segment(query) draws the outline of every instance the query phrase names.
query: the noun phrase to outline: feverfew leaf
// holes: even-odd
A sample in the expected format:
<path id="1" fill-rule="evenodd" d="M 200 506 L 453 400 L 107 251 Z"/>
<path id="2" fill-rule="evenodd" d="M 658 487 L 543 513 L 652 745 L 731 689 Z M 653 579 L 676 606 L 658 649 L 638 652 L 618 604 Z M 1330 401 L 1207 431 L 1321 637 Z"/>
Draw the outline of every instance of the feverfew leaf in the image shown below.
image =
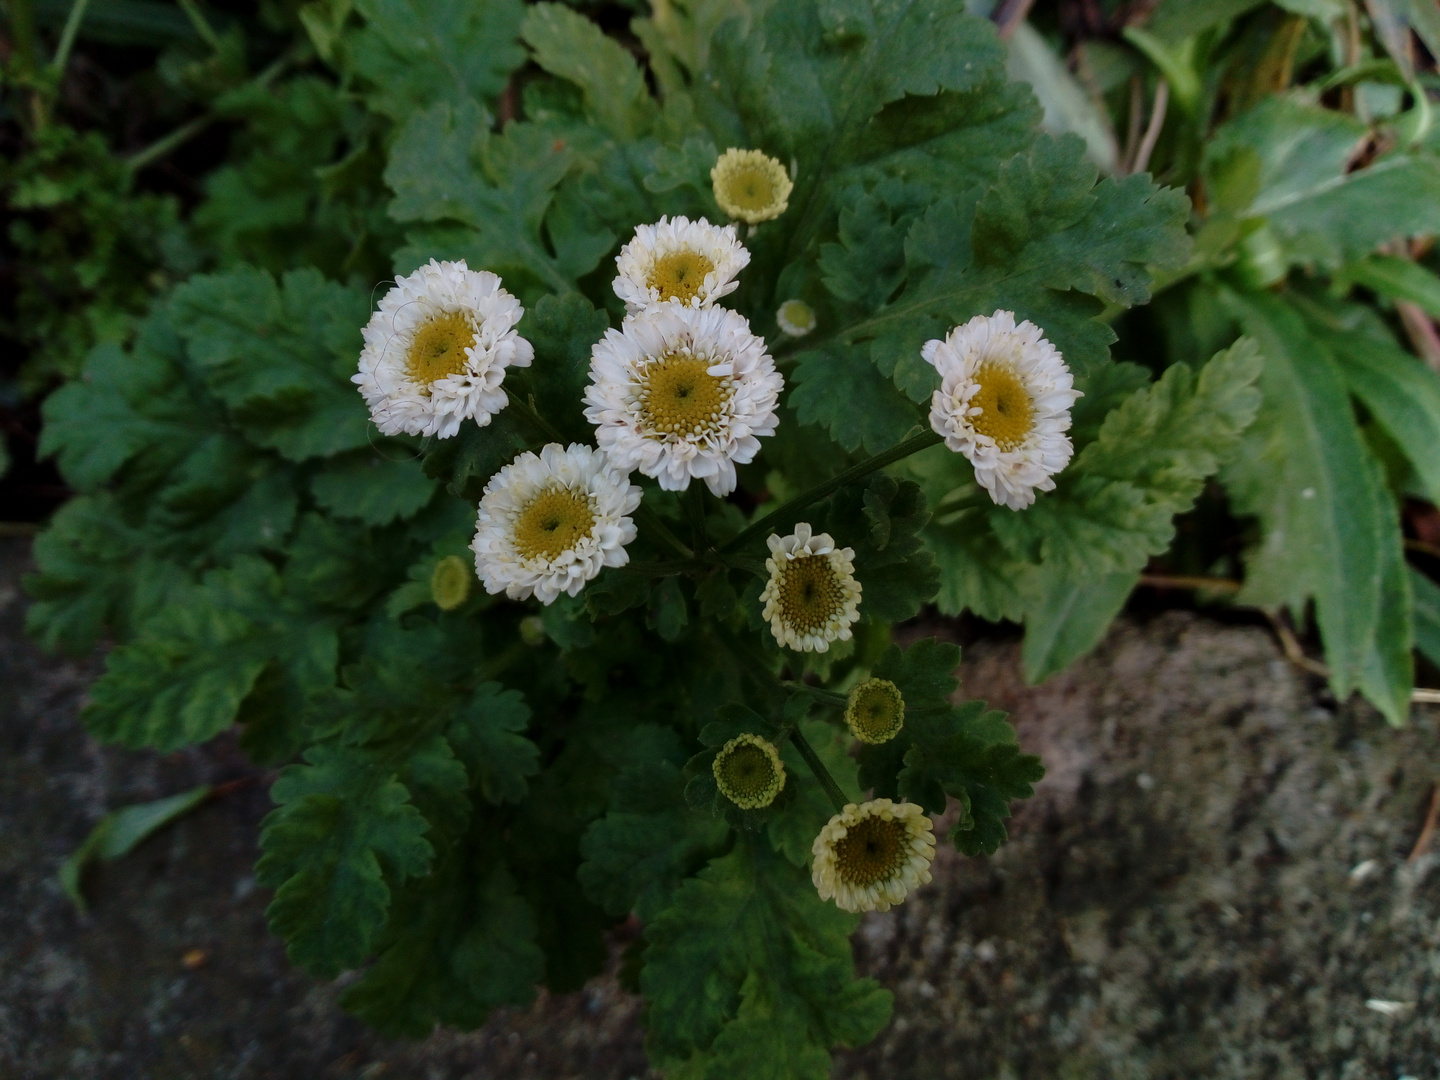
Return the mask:
<path id="1" fill-rule="evenodd" d="M 420 1038 L 430 1033 L 438 1023 L 469 1030 L 480 1026 L 494 1007 L 530 1004 L 544 969 L 544 955 L 536 942 L 535 918 L 527 902 L 518 894 L 513 876 L 497 858 L 493 839 L 478 828 L 472 836 L 453 841 L 435 835 L 439 851 L 436 869 L 429 877 L 413 879 L 396 890 L 390 920 L 376 941 L 380 954 L 361 979 L 346 989 L 340 1001 L 346 1008 L 386 1035 Z"/>
<path id="2" fill-rule="evenodd" d="M 499 683 L 488 682 L 481 685 L 456 711 L 446 730 L 447 736 L 470 776 L 471 782 L 490 803 L 517 802 L 526 797 L 527 778 L 539 771 L 539 750 L 533 742 L 522 734 L 529 726 L 531 711 L 519 691 L 505 689 Z"/>
<path id="3" fill-rule="evenodd" d="M 392 882 L 428 873 L 433 852 L 424 835 L 428 826 L 395 773 L 395 763 L 388 757 L 357 748 L 317 745 L 305 753 L 305 764 L 288 765 L 270 791 L 278 807 L 263 822 L 257 878 L 263 885 L 278 890 L 267 912 L 272 929 L 287 941 L 290 959 L 318 976 L 329 977 L 364 960 L 387 914 Z"/>
<path id="4" fill-rule="evenodd" d="M 521 0 L 488 0 L 480 5 L 462 0 L 357 0 L 356 7 L 367 24 L 346 40 L 351 68 L 372 87 L 368 95 L 372 108 L 398 122 L 437 102 L 491 102 L 504 88 L 511 72 L 525 63 L 525 53 L 518 40 L 525 7 Z"/>
<path id="5" fill-rule="evenodd" d="M 762 839 L 739 839 L 732 853 L 716 859 L 676 891 L 671 902 L 647 927 L 648 948 L 639 981 L 649 1002 L 649 1049 L 665 1069 L 690 1063 L 697 1075 L 716 1078 L 743 1075 L 742 1063 L 762 1059 L 798 1066 L 797 1080 L 821 1080 L 828 1076 L 828 1050 L 836 1044 L 857 1045 L 871 1038 L 888 1019 L 891 995 L 872 980 L 855 980 L 847 937 L 859 919 L 819 900 L 808 874 L 772 852 Z"/>
<path id="6" fill-rule="evenodd" d="M 295 701 L 333 684 L 338 648 L 335 626 L 328 617 L 310 612 L 285 596 L 279 575 L 262 559 L 245 556 L 230 569 L 209 574 L 202 585 L 146 622 L 132 642 L 117 648 L 107 656 L 105 674 L 95 684 L 83 716 L 90 731 L 99 739 L 167 750 L 208 739 L 232 724 L 263 670 L 272 662 L 279 665 L 280 679 Z"/>
<path id="7" fill-rule="evenodd" d="M 1440 586 L 1413 567 L 1408 567 L 1408 574 L 1413 595 L 1415 637 L 1416 647 L 1432 664 L 1440 668 Z"/>
<path id="8" fill-rule="evenodd" d="M 684 799 L 685 778 L 676 762 L 661 760 L 641 763 L 620 773 L 612 782 L 610 807 L 606 815 L 590 826 L 581 843 L 582 862 L 577 874 L 588 895 L 612 915 L 623 915 L 633 910 L 642 920 L 651 921 L 668 903 L 676 887 L 721 848 L 729 830 L 723 821 L 711 814 L 690 810 Z"/>
<path id="9" fill-rule="evenodd" d="M 409 453 L 400 447 L 391 445 L 386 452 L 364 451 L 338 457 L 327 462 L 311 481 L 311 490 L 318 505 L 338 517 L 356 519 L 368 525 L 380 526 L 412 517 L 428 503 L 438 485 L 425 475 L 420 461 L 413 456 L 393 456 Z"/>
<path id="10" fill-rule="evenodd" d="M 534 58 L 542 68 L 577 85 L 583 91 L 586 112 L 599 128 L 618 139 L 633 139 L 647 132 L 659 112 L 633 56 L 615 40 L 606 36 L 594 22 L 558 3 L 540 3 L 530 7 L 521 28 L 521 35 L 534 51 Z"/>
<path id="11" fill-rule="evenodd" d="M 367 445 L 369 417 L 350 379 L 355 370 L 367 308 L 365 294 L 326 281 L 312 269 L 284 274 L 279 286 L 269 274 L 249 267 L 222 274 L 195 277 L 175 291 L 169 306 L 174 325 L 186 343 L 192 361 L 211 391 L 227 406 L 237 426 L 253 441 L 297 462 Z"/>

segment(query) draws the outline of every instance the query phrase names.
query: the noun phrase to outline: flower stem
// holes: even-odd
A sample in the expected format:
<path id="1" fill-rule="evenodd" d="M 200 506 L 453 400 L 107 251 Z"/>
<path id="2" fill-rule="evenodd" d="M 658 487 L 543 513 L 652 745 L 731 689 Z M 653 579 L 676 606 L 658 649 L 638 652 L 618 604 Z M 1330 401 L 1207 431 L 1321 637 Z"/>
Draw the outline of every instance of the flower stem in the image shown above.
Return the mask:
<path id="1" fill-rule="evenodd" d="M 929 429 L 905 440 L 888 450 L 872 456 L 787 501 L 748 527 L 723 546 L 722 551 L 727 552 L 743 546 L 758 537 L 790 522 L 795 515 L 844 486 L 942 441 L 941 437 Z"/>
<path id="2" fill-rule="evenodd" d="M 845 796 L 815 751 L 796 726 L 790 733 L 790 739 L 830 799 L 837 813 L 843 812 L 846 806 L 852 801 Z"/>
<path id="3" fill-rule="evenodd" d="M 50 66 L 53 76 L 57 82 L 62 75 L 87 10 L 90 0 L 73 0 L 60 40 Z"/>
<path id="4" fill-rule="evenodd" d="M 695 553 L 676 536 L 653 509 L 642 502 L 634 514 L 637 523 L 656 536 L 672 551 L 686 561 L 694 561 Z"/>

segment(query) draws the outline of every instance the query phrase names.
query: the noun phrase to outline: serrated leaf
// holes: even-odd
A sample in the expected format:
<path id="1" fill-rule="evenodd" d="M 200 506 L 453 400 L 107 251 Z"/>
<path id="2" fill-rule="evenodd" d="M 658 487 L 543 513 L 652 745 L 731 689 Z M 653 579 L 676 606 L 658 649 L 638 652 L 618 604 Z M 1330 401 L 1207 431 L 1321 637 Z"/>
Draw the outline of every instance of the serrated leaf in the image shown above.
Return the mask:
<path id="1" fill-rule="evenodd" d="M 222 274 L 198 276 L 176 290 L 169 305 L 173 323 L 186 343 L 189 356 L 209 388 L 228 407 L 237 426 L 252 440 L 296 462 L 367 445 L 369 416 L 350 379 L 362 344 L 359 332 L 366 319 L 365 294 L 326 281 L 314 269 L 287 272 L 278 284 L 268 273 L 249 267 Z"/>
<path id="2" fill-rule="evenodd" d="M 319 745 L 305 752 L 305 764 L 287 766 L 270 791 L 278 807 L 263 823 L 257 879 L 277 892 L 267 911 L 272 930 L 286 940 L 289 959 L 317 975 L 329 978 L 364 959 L 387 916 L 391 890 L 386 878 L 396 881 L 428 873 L 434 851 L 424 835 L 429 827 L 387 758 L 358 748 Z"/>
<path id="3" fill-rule="evenodd" d="M 379 956 L 360 980 L 344 990 L 341 1005 L 384 1034 L 418 1039 L 432 1032 L 437 1022 L 467 1030 L 479 1027 L 494 1007 L 524 1007 L 532 1001 L 544 967 L 544 955 L 536 943 L 535 917 L 518 892 L 512 874 L 497 860 L 492 839 L 481 836 L 451 842 L 435 837 L 442 846 L 436 870 L 430 877 L 413 880 L 396 891 L 389 922 L 377 941 Z"/>
<path id="4" fill-rule="evenodd" d="M 350 454 L 330 460 L 311 479 L 311 490 L 318 505 L 339 517 L 356 519 L 368 525 L 379 526 L 410 518 L 426 505 L 435 492 L 436 482 L 425 475 L 420 461 L 416 458 L 390 456 L 402 452 L 398 447 L 393 447 L 384 454 L 373 451 Z"/>
<path id="5" fill-rule="evenodd" d="M 332 685 L 339 642 L 331 621 L 285 601 L 279 577 L 265 561 L 247 556 L 229 570 L 210 573 L 200 587 L 147 622 L 134 640 L 109 653 L 105 674 L 95 684 L 83 716 L 89 730 L 101 739 L 167 750 L 208 739 L 235 722 L 242 703 L 269 662 L 279 662 L 295 699 Z"/>
<path id="6" fill-rule="evenodd" d="M 690 1060 L 705 1063 L 705 1075 L 742 1075 L 734 1061 L 760 1058 L 804 1063 L 806 1080 L 828 1076 L 828 1049 L 838 1043 L 854 1045 L 869 1039 L 888 1019 L 891 995 L 872 980 L 855 981 L 847 937 L 859 920 L 819 900 L 806 872 L 789 864 L 759 840 L 748 840 L 712 863 L 677 890 L 670 905 L 649 924 L 641 984 L 649 1003 L 649 1046 L 664 1068 Z M 753 998 L 759 985 L 770 995 L 762 1014 L 773 1023 L 763 1029 L 754 1022 L 754 1007 L 745 1008 L 745 987 Z"/>
<path id="7" fill-rule="evenodd" d="M 1357 685 L 1361 693 L 1380 710 L 1390 724 L 1402 727 L 1408 720 L 1415 679 L 1414 650 L 1416 642 L 1414 607 L 1410 577 L 1406 566 L 1398 505 L 1384 485 L 1382 466 L 1372 458 L 1361 462 L 1372 474 L 1373 488 L 1379 500 L 1381 577 L 1379 588 L 1380 616 L 1358 673 Z"/>
<path id="8" fill-rule="evenodd" d="M 1220 473 L 1235 513 L 1259 518 L 1262 539 L 1246 556 L 1246 584 L 1239 601 L 1263 607 L 1285 605 L 1297 611 L 1313 596 L 1334 692 L 1343 698 L 1355 687 L 1379 618 L 1379 592 L 1382 575 L 1380 502 L 1370 470 L 1355 466 L 1369 455 L 1350 410 L 1346 390 L 1329 344 L 1309 332 L 1300 316 L 1280 298 L 1229 293 L 1225 300 L 1262 349 L 1265 361 L 1259 384 L 1265 399 L 1254 424 L 1243 437 L 1241 453 Z"/>
<path id="9" fill-rule="evenodd" d="M 531 711 L 519 691 L 505 689 L 499 683 L 489 682 L 478 687 L 466 702 L 457 709 L 446 730 L 447 736 L 470 776 L 471 781 L 491 803 L 519 802 L 527 794 L 527 778 L 539 771 L 539 750 L 533 742 L 522 734 L 529 726 Z"/>
<path id="10" fill-rule="evenodd" d="M 851 452 L 863 448 L 870 453 L 878 453 L 901 441 L 921 419 L 919 411 L 877 370 L 864 349 L 846 349 L 839 346 L 804 352 L 790 375 L 794 386 L 787 403 L 801 424 L 821 425 L 835 442 Z"/>
<path id="11" fill-rule="evenodd" d="M 899 645 L 891 644 L 872 669 L 874 677 L 892 681 L 900 691 L 908 709 L 942 707 L 947 705 L 960 684 L 956 674 L 962 656 L 958 645 L 932 638 L 922 638 L 903 650 Z"/>
<path id="12" fill-rule="evenodd" d="M 368 96 L 372 108 L 398 122 L 437 102 L 492 101 L 506 85 L 511 72 L 525 63 L 525 54 L 517 38 L 526 7 L 520 0 L 488 0 L 478 4 L 460 0 L 356 0 L 356 8 L 366 21 L 365 27 L 350 37 L 347 43 L 351 66 L 372 88 Z"/>
<path id="13" fill-rule="evenodd" d="M 597 126 L 618 139 L 632 139 L 646 132 L 659 114 L 634 57 L 590 20 L 558 3 L 542 3 L 530 6 L 520 33 L 534 52 L 535 61 L 546 70 L 577 85 L 584 93 L 585 109 Z"/>
<path id="14" fill-rule="evenodd" d="M 1113 620 L 1121 611 L 1138 581 L 1139 571 L 1122 571 L 1093 578 L 1074 575 L 1053 564 L 1046 564 L 1029 575 L 1026 584 L 1026 605 L 1028 614 L 1022 657 L 1026 681 L 1034 685 L 1061 671 L 1097 645 Z"/>
<path id="15" fill-rule="evenodd" d="M 48 649 L 61 649 L 75 655 L 86 653 L 107 629 L 122 643 L 150 616 L 160 610 L 193 579 L 183 567 L 147 554 L 144 534 L 127 524 L 121 507 L 106 493 L 74 497 L 57 511 L 45 530 L 36 537 L 31 553 L 39 572 L 24 579 L 24 586 L 32 601 L 26 612 L 26 632 Z"/>
<path id="16" fill-rule="evenodd" d="M 725 824 L 714 815 L 693 811 L 685 804 L 683 775 L 675 763 L 664 760 L 637 764 L 614 778 L 609 812 L 589 827 L 580 847 L 584 860 L 577 874 L 588 895 L 612 915 L 623 915 L 633 910 L 642 920 L 649 921 L 666 906 L 678 885 L 720 848 L 729 831 Z"/>

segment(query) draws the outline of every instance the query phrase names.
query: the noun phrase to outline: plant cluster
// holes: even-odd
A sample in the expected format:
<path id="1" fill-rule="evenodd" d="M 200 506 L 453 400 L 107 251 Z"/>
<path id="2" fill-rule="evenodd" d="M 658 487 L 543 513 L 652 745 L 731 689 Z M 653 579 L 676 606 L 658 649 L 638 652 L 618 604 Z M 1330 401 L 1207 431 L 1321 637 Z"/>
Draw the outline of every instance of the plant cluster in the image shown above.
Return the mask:
<path id="1" fill-rule="evenodd" d="M 1336 688 L 1397 705 L 1409 691 L 1412 620 L 1380 616 L 1427 579 L 1406 574 L 1392 494 L 1417 474 L 1434 382 L 1372 308 L 1320 295 L 1308 268 L 1377 266 L 1375 244 L 1428 228 L 1428 218 L 1357 214 L 1372 184 L 1431 175 L 1428 129 L 1378 144 L 1359 169 L 1336 155 L 1359 124 L 1315 103 L 1274 96 L 1243 107 L 1199 157 L 1181 131 L 1150 150 L 1204 205 L 1129 168 L 1105 176 L 1081 137 L 1044 135 L 1035 94 L 1007 78 L 1005 45 L 961 0 L 667 0 L 631 22 L 632 49 L 569 6 L 513 0 L 314 0 L 295 10 L 313 53 L 271 88 L 233 90 L 256 150 L 215 173 L 189 227 L 217 238 L 219 268 L 165 291 L 127 339 L 102 343 L 46 405 L 43 445 L 77 493 L 36 542 L 29 629 L 46 644 L 78 651 L 115 641 L 84 717 L 98 738 L 168 750 L 236 729 L 247 753 L 279 770 L 257 870 L 292 959 L 321 978 L 358 968 L 343 1003 L 380 1030 L 418 1035 L 581 984 L 605 962 L 604 930 L 633 913 L 645 924 L 623 974 L 646 998 L 650 1053 L 671 1076 L 827 1076 L 831 1047 L 866 1042 L 889 1017 L 889 991 L 854 975 L 847 938 L 860 911 L 888 908 L 928 881 L 938 814 L 961 853 L 992 854 L 1005 839 L 1008 809 L 1042 774 L 1002 714 L 956 698 L 958 648 L 890 631 L 927 607 L 1024 622 L 1027 672 L 1043 678 L 1092 646 L 1217 471 L 1236 509 L 1259 522 L 1246 580 L 1253 602 L 1317 605 Z M 1174 324 L 1163 360 L 1115 363 L 1109 349 L 1159 284 Z M 1142 40 L 1170 85 L 1236 32 L 1227 26 Z M 1275 111 L 1325 123 L 1298 145 L 1274 138 Z M 1280 145 L 1324 160 L 1298 179 Z M 1369 557 L 1329 578 L 1335 552 Z"/>

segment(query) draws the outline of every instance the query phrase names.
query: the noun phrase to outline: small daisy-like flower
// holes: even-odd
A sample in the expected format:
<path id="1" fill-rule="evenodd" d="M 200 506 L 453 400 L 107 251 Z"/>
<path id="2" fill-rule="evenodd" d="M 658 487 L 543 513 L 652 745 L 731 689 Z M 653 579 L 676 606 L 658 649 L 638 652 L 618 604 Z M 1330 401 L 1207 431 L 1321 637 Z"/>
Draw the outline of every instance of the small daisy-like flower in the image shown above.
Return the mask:
<path id="1" fill-rule="evenodd" d="M 786 335 L 798 338 L 806 335 L 815 329 L 817 319 L 814 311 L 804 300 L 792 299 L 784 302 L 777 311 L 776 316 L 779 327 Z"/>
<path id="2" fill-rule="evenodd" d="M 1036 491 L 1051 491 L 1056 486 L 1051 476 L 1067 466 L 1074 451 L 1068 435 L 1071 405 L 1081 394 L 1073 389 L 1073 379 L 1059 352 L 1029 320 L 1016 324 L 1013 312 L 1000 310 L 989 316 L 978 316 L 952 330 L 945 340 L 930 340 L 922 347 L 922 357 L 939 371 L 943 384 L 933 395 L 929 423 L 950 450 L 963 454 L 973 464 L 977 482 L 989 492 L 994 502 L 1018 510 L 1033 504 Z"/>
<path id="3" fill-rule="evenodd" d="M 431 576 L 431 587 L 432 599 L 440 609 L 448 611 L 461 606 L 468 598 L 474 577 L 470 566 L 460 556 L 450 555 L 438 560 Z"/>
<path id="4" fill-rule="evenodd" d="M 932 880 L 930 867 L 935 851 L 932 822 L 919 805 L 879 799 L 859 804 L 849 803 L 842 812 L 833 816 L 814 841 L 812 879 L 822 900 L 833 899 L 839 908 L 852 912 L 884 910 L 902 902 L 910 891 Z"/>
<path id="5" fill-rule="evenodd" d="M 691 307 L 708 307 L 737 288 L 736 275 L 749 263 L 750 253 L 737 239 L 735 226 L 714 226 L 704 219 L 693 222 L 682 216 L 672 220 L 662 217 L 659 223 L 638 225 L 634 237 L 615 258 L 618 274 L 612 286 L 632 314 L 650 306 L 672 300 Z"/>
<path id="6" fill-rule="evenodd" d="M 501 279 L 490 271 L 470 271 L 465 262 L 433 261 L 399 280 L 385 295 L 363 331 L 364 345 L 353 382 L 357 384 L 381 433 L 452 437 L 467 417 L 484 427 L 509 401 L 501 386 L 507 366 L 529 367 L 534 348 L 514 330 L 525 311 L 516 298 L 500 287 Z"/>
<path id="7" fill-rule="evenodd" d="M 625 547 L 637 534 L 630 516 L 641 503 L 641 488 L 630 484 L 626 473 L 614 467 L 603 452 L 580 444 L 548 444 L 539 453 L 525 452 L 493 476 L 486 486 L 479 506 L 476 535 L 472 543 L 477 574 L 490 594 L 503 591 L 512 599 L 538 598 L 548 606 L 563 592 L 573 596 L 604 567 L 625 566 L 629 559 Z"/>
<path id="8" fill-rule="evenodd" d="M 731 148 L 722 153 L 711 171 L 713 191 L 718 204 L 730 216 L 752 224 L 776 218 L 785 211 L 794 184 L 781 162 L 759 151 Z"/>
<path id="9" fill-rule="evenodd" d="M 853 736 L 862 742 L 877 745 L 888 741 L 898 735 L 904 724 L 904 699 L 898 687 L 888 680 L 873 678 L 854 686 L 848 697 L 845 712 L 845 721 Z"/>
<path id="10" fill-rule="evenodd" d="M 770 805 L 784 788 L 786 779 L 785 768 L 774 745 L 759 736 L 744 733 L 726 742 L 713 761 L 712 770 L 721 794 L 743 809 L 759 809 Z"/>
<path id="11" fill-rule="evenodd" d="M 736 488 L 735 464 L 751 462 L 759 451 L 759 437 L 773 435 L 779 421 L 775 411 L 783 382 L 761 339 L 753 334 L 743 316 L 722 308 L 688 308 L 672 300 L 627 317 L 619 331 L 609 330 L 593 348 L 585 417 L 596 426 L 596 441 L 618 467 L 656 478 L 664 490 L 684 490 L 693 478 L 703 479 L 712 493 L 722 497 Z"/>
<path id="12" fill-rule="evenodd" d="M 762 615 L 769 623 L 778 643 L 798 651 L 827 652 L 831 642 L 851 639 L 851 627 L 857 620 L 862 588 L 854 575 L 853 548 L 836 549 L 829 534 L 813 535 L 809 523 L 797 523 L 795 533 L 782 538 L 772 533 L 767 542 L 772 555 L 765 564 L 770 577 L 760 598 L 764 604 Z"/>

